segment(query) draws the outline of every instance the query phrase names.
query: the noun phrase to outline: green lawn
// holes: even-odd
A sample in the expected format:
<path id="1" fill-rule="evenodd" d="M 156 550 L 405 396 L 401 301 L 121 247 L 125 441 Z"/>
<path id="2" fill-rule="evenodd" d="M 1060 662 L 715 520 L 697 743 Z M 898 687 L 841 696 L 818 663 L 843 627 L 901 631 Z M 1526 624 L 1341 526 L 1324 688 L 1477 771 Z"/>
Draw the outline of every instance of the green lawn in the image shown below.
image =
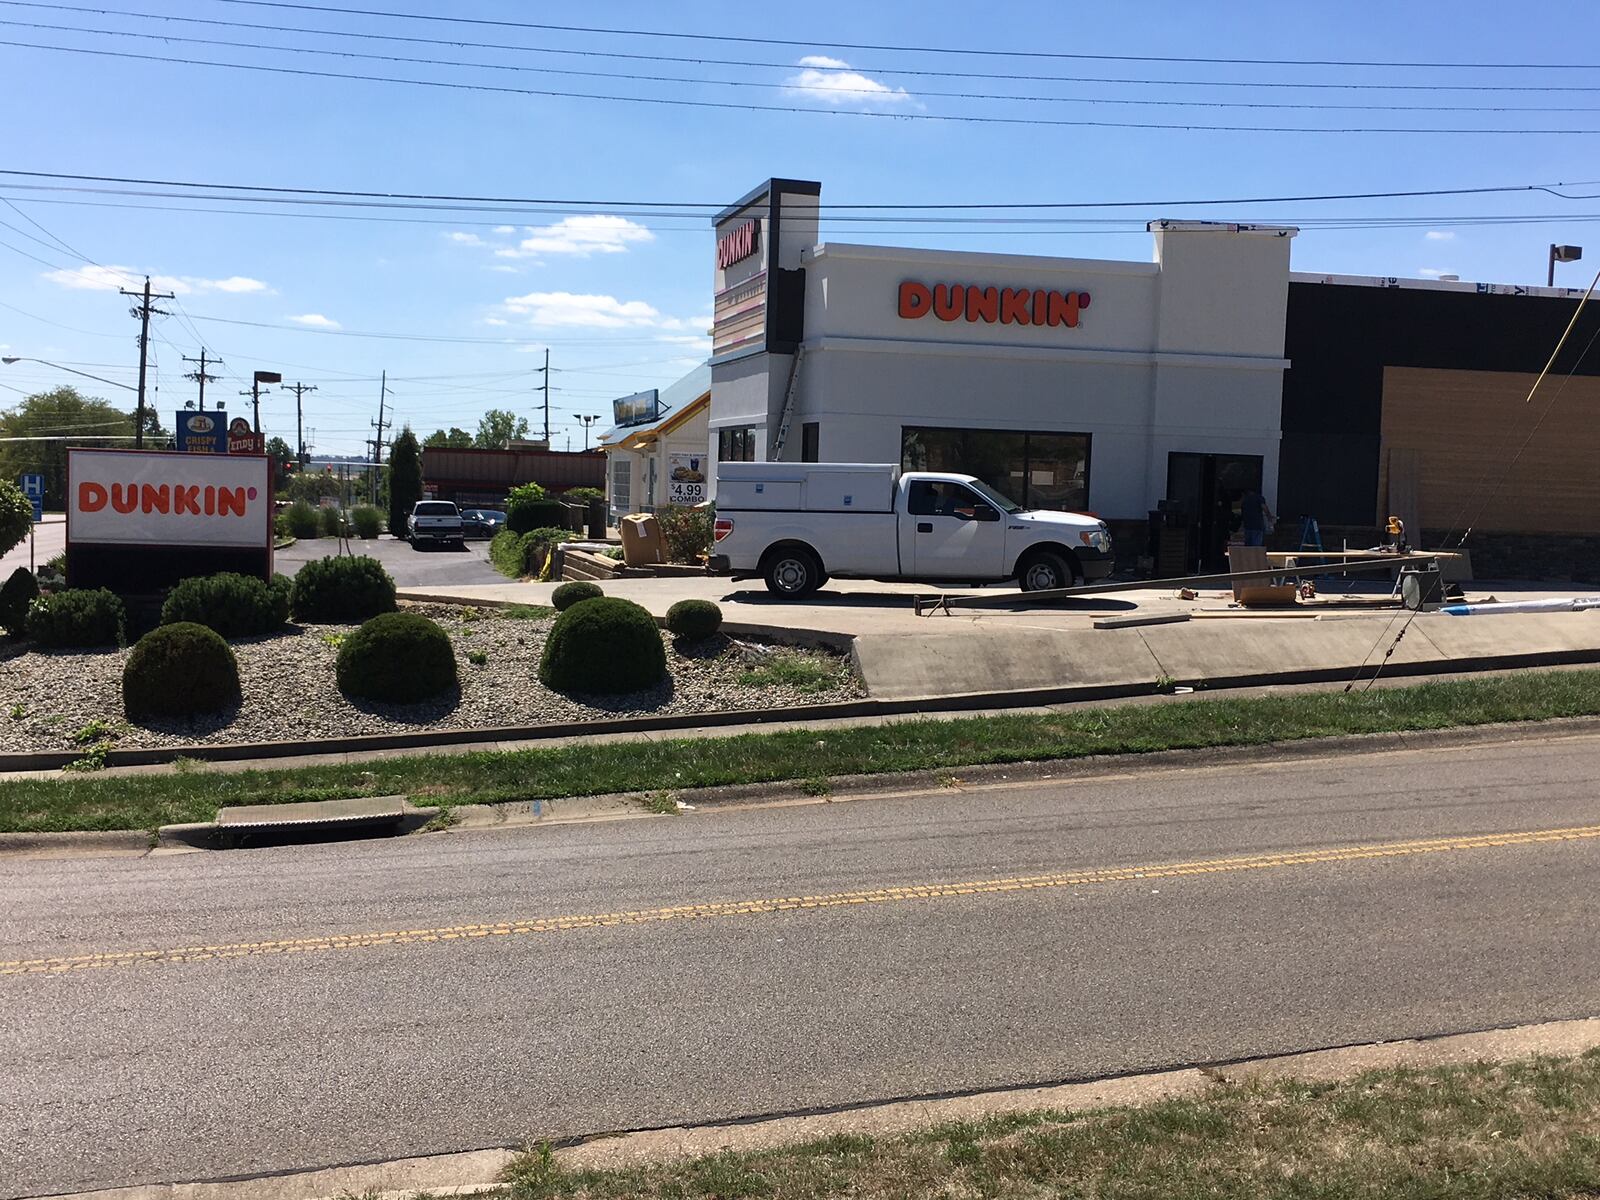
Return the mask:
<path id="1" fill-rule="evenodd" d="M 1516 1197 L 1556 1200 L 1600 1195 L 1600 1055 L 1421 1070 L 1376 1070 L 1342 1082 L 1219 1083 L 1203 1096 L 1120 1109 L 1030 1112 L 892 1137 L 845 1135 L 791 1147 L 611 1170 L 572 1170 L 545 1149 L 526 1153 L 513 1165 L 493 1200 L 693 1200 L 769 1197 L 785 1200 L 915 1200 L 945 1196 L 1024 1200 L 1048 1197 L 1083 1197 L 1098 1200 L 1500 1200 Z"/>
<path id="2" fill-rule="evenodd" d="M 1351 694 L 1326 693 L 1081 709 L 1063 713 L 1000 715 L 943 721 L 909 720 L 884 726 L 748 734 L 732 737 L 582 745 L 492 753 L 431 754 L 342 765 L 222 773 L 195 766 L 178 773 L 116 777 L 93 774 L 0 783 L 0 831 L 152 829 L 163 824 L 212 819 L 218 806 L 405 793 L 419 803 L 452 805 L 789 780 L 818 784 L 834 776 L 1205 747 L 1243 746 L 1342 734 L 1416 730 L 1600 714 L 1600 672 L 1568 671 L 1467 679 Z"/>

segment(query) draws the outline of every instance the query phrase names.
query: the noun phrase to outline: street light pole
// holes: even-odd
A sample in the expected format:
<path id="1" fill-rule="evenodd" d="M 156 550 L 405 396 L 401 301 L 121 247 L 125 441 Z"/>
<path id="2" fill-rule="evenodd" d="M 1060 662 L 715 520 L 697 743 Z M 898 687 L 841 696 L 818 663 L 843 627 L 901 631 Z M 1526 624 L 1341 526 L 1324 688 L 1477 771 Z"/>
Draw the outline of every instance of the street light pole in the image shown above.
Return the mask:
<path id="1" fill-rule="evenodd" d="M 578 421 L 583 425 L 585 442 L 583 447 L 586 453 L 589 448 L 589 433 L 591 426 L 601 418 L 597 415 L 588 415 L 573 413 L 574 419 Z"/>
<path id="2" fill-rule="evenodd" d="M 19 362 L 30 362 L 39 363 L 63 371 L 83 376 L 113 386 L 132 391 L 138 390 L 131 385 L 117 382 L 71 368 L 46 360 L 16 356 L 5 356 L 0 358 L 0 363 L 10 365 Z"/>
<path id="3" fill-rule="evenodd" d="M 1547 287 L 1554 287 L 1554 270 L 1556 262 L 1571 262 L 1580 260 L 1582 256 L 1582 246 L 1550 244 L 1547 277 Z"/>

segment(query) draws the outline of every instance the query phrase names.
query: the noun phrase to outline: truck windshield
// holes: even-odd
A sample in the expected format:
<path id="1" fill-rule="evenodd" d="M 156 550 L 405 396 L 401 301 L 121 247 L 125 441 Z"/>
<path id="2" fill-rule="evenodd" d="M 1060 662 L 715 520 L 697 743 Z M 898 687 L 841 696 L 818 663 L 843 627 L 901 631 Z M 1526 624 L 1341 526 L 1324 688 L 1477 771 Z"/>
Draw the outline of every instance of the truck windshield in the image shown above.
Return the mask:
<path id="1" fill-rule="evenodd" d="M 1003 513 L 1015 513 L 1021 511 L 1021 506 L 1008 499 L 981 481 L 974 479 L 968 486 Z"/>
<path id="2" fill-rule="evenodd" d="M 456 505 L 451 502 L 436 502 L 417 502 L 414 512 L 418 516 L 458 516 Z"/>

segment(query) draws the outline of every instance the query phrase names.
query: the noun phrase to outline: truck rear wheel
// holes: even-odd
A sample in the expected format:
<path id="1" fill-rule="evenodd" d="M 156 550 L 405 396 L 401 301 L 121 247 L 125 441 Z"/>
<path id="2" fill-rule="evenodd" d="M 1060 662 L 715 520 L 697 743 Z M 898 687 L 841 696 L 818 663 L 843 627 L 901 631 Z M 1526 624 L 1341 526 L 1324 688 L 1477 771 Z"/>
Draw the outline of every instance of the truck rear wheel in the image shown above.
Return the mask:
<path id="1" fill-rule="evenodd" d="M 1064 557 L 1051 551 L 1037 551 L 1024 559 L 1019 568 L 1018 577 L 1021 589 L 1026 592 L 1063 589 L 1076 586 L 1078 579 L 1074 566 Z"/>
<path id="2" fill-rule="evenodd" d="M 812 552 L 802 547 L 791 547 L 770 552 L 763 565 L 764 580 L 770 593 L 783 599 L 799 599 L 812 593 L 821 585 L 823 574 L 820 564 Z"/>

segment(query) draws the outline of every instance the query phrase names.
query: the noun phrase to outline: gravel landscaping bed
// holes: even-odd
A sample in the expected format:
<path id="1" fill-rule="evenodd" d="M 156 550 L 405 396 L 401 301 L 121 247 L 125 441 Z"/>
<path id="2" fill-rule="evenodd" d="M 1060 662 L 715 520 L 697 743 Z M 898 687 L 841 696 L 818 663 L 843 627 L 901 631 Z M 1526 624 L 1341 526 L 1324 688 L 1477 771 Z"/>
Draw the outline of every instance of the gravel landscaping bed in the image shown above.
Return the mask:
<path id="1" fill-rule="evenodd" d="M 410 706 L 353 702 L 340 694 L 334 678 L 339 641 L 355 629 L 353 625 L 290 626 L 280 635 L 234 641 L 245 701 L 237 712 L 189 721 L 158 719 L 134 726 L 124 719 L 120 685 L 128 650 L 54 651 L 13 644 L 0 649 L 0 752 L 84 750 L 107 741 L 122 748 L 270 741 L 440 729 L 524 725 L 638 714 L 674 715 L 768 708 L 851 699 L 866 694 L 844 658 L 816 651 L 764 645 L 720 635 L 694 646 L 680 646 L 663 630 L 671 679 L 657 689 L 618 696 L 571 696 L 549 691 L 537 679 L 537 666 L 552 619 L 518 619 L 499 610 L 411 604 L 405 608 L 432 617 L 449 633 L 459 662 L 460 692 Z M 474 651 L 488 656 L 481 666 L 468 661 Z"/>

